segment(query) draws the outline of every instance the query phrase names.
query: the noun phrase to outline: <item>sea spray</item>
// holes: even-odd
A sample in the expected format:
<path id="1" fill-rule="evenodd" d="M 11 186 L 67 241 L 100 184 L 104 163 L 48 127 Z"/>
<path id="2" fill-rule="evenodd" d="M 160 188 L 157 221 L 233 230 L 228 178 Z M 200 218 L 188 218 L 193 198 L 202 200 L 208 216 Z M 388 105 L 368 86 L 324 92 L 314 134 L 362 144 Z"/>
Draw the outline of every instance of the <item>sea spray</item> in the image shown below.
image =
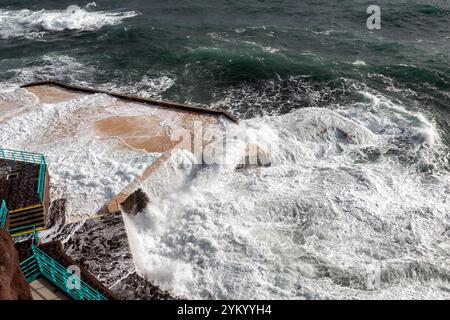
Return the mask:
<path id="1" fill-rule="evenodd" d="M 124 19 L 136 16 L 137 12 L 114 12 L 94 11 L 86 10 L 73 5 L 63 10 L 44 10 L 34 11 L 25 9 L 21 10 L 12 10 L 0 9 L 0 38 L 6 39 L 19 37 L 40 38 L 49 32 L 57 32 L 67 30 L 77 30 L 84 31 L 97 29 L 107 25 L 113 25 L 118 24 Z"/>
<path id="2" fill-rule="evenodd" d="M 165 180 L 171 191 L 160 197 L 154 197 L 145 211 L 126 222 L 138 229 L 132 244 L 134 258 L 138 263 L 140 273 L 166 290 L 190 298 L 334 298 L 338 297 L 387 298 L 399 295 L 404 298 L 423 298 L 428 295 L 420 290 L 416 281 L 426 275 L 430 264 L 436 268 L 427 285 L 431 296 L 444 297 L 445 293 L 438 288 L 449 275 L 442 264 L 446 254 L 439 247 L 439 232 L 444 230 L 449 208 L 443 200 L 450 181 L 442 175 L 428 176 L 417 170 L 414 163 L 403 162 L 403 153 L 393 154 L 385 151 L 395 147 L 408 152 L 402 145 L 411 130 L 420 134 L 424 125 L 434 127 L 423 115 L 411 113 L 389 101 L 372 97 L 366 107 L 374 103 L 379 109 L 368 117 L 352 107 L 343 107 L 336 111 L 317 108 L 306 108 L 284 115 L 248 120 L 253 129 L 268 127 L 280 135 L 279 163 L 270 167 L 240 171 L 218 166 L 198 166 L 172 189 L 171 179 Z M 439 153 L 442 146 L 438 139 L 413 139 L 406 143 L 424 145 L 415 156 L 420 160 L 423 149 L 432 148 Z M 438 249 L 443 256 L 422 258 L 421 245 Z M 413 258 L 421 271 L 415 276 L 408 273 L 412 267 L 409 256 L 413 247 L 420 252 Z M 379 150 L 377 158 L 359 158 L 369 150 Z M 150 182 L 143 189 L 151 194 L 153 187 Z"/>

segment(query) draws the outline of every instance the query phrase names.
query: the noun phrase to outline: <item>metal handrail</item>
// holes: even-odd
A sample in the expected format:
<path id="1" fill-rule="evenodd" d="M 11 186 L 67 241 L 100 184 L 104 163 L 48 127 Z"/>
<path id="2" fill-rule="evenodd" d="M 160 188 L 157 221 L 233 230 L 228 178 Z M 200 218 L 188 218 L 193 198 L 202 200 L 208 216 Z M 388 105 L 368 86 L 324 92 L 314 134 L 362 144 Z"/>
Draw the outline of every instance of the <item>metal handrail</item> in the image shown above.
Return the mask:
<path id="1" fill-rule="evenodd" d="M 32 255 L 20 263 L 20 267 L 25 278 L 28 283 L 32 282 L 33 281 L 40 276 L 40 269 L 36 259 L 34 255 Z"/>
<path id="2" fill-rule="evenodd" d="M 5 160 L 10 160 L 27 162 L 36 164 L 40 164 L 41 161 L 44 157 L 44 155 L 36 153 L 14 150 L 10 149 L 0 148 L 0 158 L 4 159 Z"/>
<path id="3" fill-rule="evenodd" d="M 38 248 L 39 241 L 35 225 L 24 226 L 11 229 L 10 232 L 32 229 L 33 236 L 32 241 L 32 248 L 33 254 L 29 257 L 20 263 L 20 267 L 28 284 L 42 275 L 74 299 L 79 300 L 107 300 L 101 293 L 94 289 L 88 284 L 76 275 L 71 273 L 54 259 Z M 35 164 L 39 164 L 38 193 L 39 199 L 42 204 L 43 201 L 46 166 L 44 155 L 20 151 L 11 150 L 0 148 L 0 159 L 29 162 Z M 0 211 L 0 227 L 5 228 L 8 211 L 6 206 L 6 202 L 2 200 Z M 72 288 L 68 285 L 71 280 L 76 282 L 76 287 Z"/>
<path id="4" fill-rule="evenodd" d="M 42 275 L 48 280 L 59 288 L 75 300 L 107 300 L 104 296 L 76 275 L 71 273 L 64 267 L 38 247 L 39 243 L 38 232 L 37 234 L 36 229 L 34 226 L 33 233 L 33 237 L 31 246 L 33 254 L 29 257 L 20 263 L 20 267 L 24 275 L 27 282 L 30 283 Z M 68 285 L 72 280 L 77 284 L 76 287 L 72 288 Z"/>
<path id="5" fill-rule="evenodd" d="M 5 200 L 2 200 L 0 210 L 0 228 L 5 228 L 6 224 L 7 217 L 8 213 L 8 211 Z"/>
<path id="6" fill-rule="evenodd" d="M 14 242 L 17 242 L 18 238 L 24 235 L 16 236 L 14 235 L 17 234 L 21 232 L 22 231 L 26 231 L 26 233 L 30 234 L 32 233 L 36 238 L 36 226 L 34 225 L 27 225 L 25 226 L 17 227 L 13 228 L 9 228 L 8 231 L 12 236 Z M 8 209 L 5 200 L 2 200 L 0 210 L 0 228 L 4 229 L 5 227 L 6 229 L 6 223 L 8 215 Z"/>
<path id="7" fill-rule="evenodd" d="M 39 171 L 38 183 L 37 190 L 38 196 L 40 203 L 43 203 L 44 190 L 45 180 L 46 164 L 44 155 L 42 154 L 35 153 L 23 151 L 14 150 L 10 149 L 0 148 L 0 159 L 7 160 L 19 161 L 36 164 L 40 166 Z"/>
<path id="8" fill-rule="evenodd" d="M 36 229 L 36 225 L 35 224 L 33 225 L 28 225 L 12 228 L 11 228 L 8 230 L 12 237 L 15 238 L 26 236 L 27 239 L 29 236 L 29 235 L 33 234 L 34 230 Z"/>
<path id="9" fill-rule="evenodd" d="M 40 163 L 39 175 L 38 180 L 38 190 L 37 190 L 40 203 L 43 203 L 44 188 L 45 182 L 45 175 L 46 167 L 45 158 L 42 156 Z"/>
<path id="10" fill-rule="evenodd" d="M 106 298 L 100 293 L 94 289 L 76 275 L 72 274 L 65 268 L 35 245 L 33 245 L 32 249 L 41 273 L 46 278 L 74 299 L 79 300 L 106 300 Z M 78 284 L 77 288 L 70 288 L 68 284 L 72 279 Z"/>

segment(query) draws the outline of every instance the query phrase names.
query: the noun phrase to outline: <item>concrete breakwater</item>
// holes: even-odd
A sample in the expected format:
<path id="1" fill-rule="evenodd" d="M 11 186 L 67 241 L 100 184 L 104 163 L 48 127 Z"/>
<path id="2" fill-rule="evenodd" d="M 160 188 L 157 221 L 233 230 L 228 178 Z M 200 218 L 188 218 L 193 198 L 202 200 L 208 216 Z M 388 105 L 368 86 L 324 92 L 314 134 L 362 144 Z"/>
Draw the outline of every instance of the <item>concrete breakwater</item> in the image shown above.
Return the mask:
<path id="1" fill-rule="evenodd" d="M 67 254 L 84 266 L 107 287 L 121 298 L 171 298 L 168 294 L 142 279 L 138 281 L 132 251 L 128 246 L 127 229 L 120 215 L 110 215 L 119 213 L 139 213 L 159 193 L 141 196 L 143 187 L 148 192 L 148 186 L 166 193 L 179 187 L 181 181 L 172 179 L 180 164 L 178 160 L 193 152 L 195 147 L 194 137 L 201 129 L 200 147 L 210 146 L 215 141 L 206 131 L 226 135 L 227 127 L 237 125 L 238 121 L 234 116 L 222 111 L 146 99 L 87 88 L 77 87 L 51 81 L 25 85 L 0 101 L 0 106 L 5 112 L 0 121 L 12 133 L 29 121 L 38 124 L 28 132 L 21 132 L 16 140 L 7 141 L 11 146 L 44 153 L 48 159 L 50 178 L 50 204 L 47 230 L 42 233 L 44 242 L 60 240 Z M 135 169 L 125 173 L 120 171 L 130 166 L 126 159 L 128 155 L 142 162 Z M 240 157 L 247 161 L 251 152 L 248 146 L 243 149 Z M 94 192 L 103 187 L 107 192 Z M 116 193 L 109 185 L 116 184 Z M 138 282 L 140 289 L 133 291 Z M 115 162 L 110 167 L 110 157 Z M 96 149 L 92 150 L 93 139 Z M 89 101 L 88 96 L 95 97 Z"/>

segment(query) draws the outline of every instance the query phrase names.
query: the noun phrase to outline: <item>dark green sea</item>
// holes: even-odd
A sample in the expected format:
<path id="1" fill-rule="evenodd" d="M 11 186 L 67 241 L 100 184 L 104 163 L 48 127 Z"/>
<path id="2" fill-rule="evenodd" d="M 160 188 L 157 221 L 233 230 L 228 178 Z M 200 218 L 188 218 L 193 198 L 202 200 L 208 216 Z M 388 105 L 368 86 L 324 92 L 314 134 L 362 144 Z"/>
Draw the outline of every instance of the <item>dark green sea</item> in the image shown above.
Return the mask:
<path id="1" fill-rule="evenodd" d="M 158 285 L 185 296 L 199 298 L 449 298 L 450 264 L 450 1 L 442 0 L 311 0 L 307 1 L 293 0 L 124 0 L 70 1 L 0 0 L 0 92 L 8 92 L 25 83 L 49 79 L 143 96 L 230 110 L 252 128 L 269 128 L 283 139 L 280 155 L 286 165 L 230 177 L 226 185 L 213 181 L 210 188 L 192 196 L 193 201 L 179 206 L 179 226 L 165 224 L 166 234 L 151 239 L 159 249 L 149 249 L 147 264 L 158 266 L 158 262 L 173 262 L 169 269 L 150 267 L 142 272 Z M 366 25 L 368 5 L 381 7 L 381 30 L 369 30 Z M 369 283 L 371 270 L 380 270 L 377 286 Z M 241 202 L 235 199 L 247 195 Z"/>
<path id="2" fill-rule="evenodd" d="M 367 87 L 410 105 L 448 115 L 450 79 L 450 5 L 448 1 L 376 1 L 382 9 L 382 29 L 371 31 L 366 28 L 366 10 L 372 1 L 226 1 L 222 0 L 202 1 L 179 1 L 99 0 L 84 10 L 120 14 L 114 25 L 109 25 L 102 15 L 80 23 L 52 15 L 51 10 L 63 11 L 70 5 L 86 6 L 90 1 L 39 1 L 1 0 L 0 62 L 1 81 L 5 83 L 18 83 L 46 79 L 56 79 L 98 86 L 113 86 L 140 94 L 157 95 L 164 99 L 206 104 L 226 102 L 231 109 L 248 117 L 266 112 L 286 112 L 293 108 L 341 102 L 350 99 L 349 83 Z M 24 9 L 34 11 L 47 10 L 40 14 L 18 13 Z"/>

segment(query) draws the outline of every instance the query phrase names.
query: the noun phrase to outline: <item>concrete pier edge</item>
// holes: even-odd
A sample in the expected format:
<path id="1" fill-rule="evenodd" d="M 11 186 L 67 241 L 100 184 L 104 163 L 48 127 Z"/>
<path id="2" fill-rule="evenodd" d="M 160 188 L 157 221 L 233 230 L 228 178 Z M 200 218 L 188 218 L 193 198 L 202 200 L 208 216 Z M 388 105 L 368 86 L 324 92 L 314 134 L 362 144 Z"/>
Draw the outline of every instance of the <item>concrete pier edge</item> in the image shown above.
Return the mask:
<path id="1" fill-rule="evenodd" d="M 88 87 L 84 87 L 67 84 L 59 81 L 51 80 L 42 81 L 34 82 L 22 85 L 21 88 L 27 88 L 31 87 L 47 85 L 51 85 L 59 87 L 64 89 L 92 94 L 100 93 L 105 94 L 121 99 L 133 102 L 143 103 L 161 107 L 181 110 L 200 113 L 206 113 L 218 115 L 222 115 L 235 123 L 239 123 L 239 119 L 235 116 L 229 112 L 223 110 L 209 109 L 211 108 L 193 106 L 185 104 L 177 103 L 168 101 L 164 101 L 128 95 L 109 91 L 108 90 L 96 89 Z"/>

